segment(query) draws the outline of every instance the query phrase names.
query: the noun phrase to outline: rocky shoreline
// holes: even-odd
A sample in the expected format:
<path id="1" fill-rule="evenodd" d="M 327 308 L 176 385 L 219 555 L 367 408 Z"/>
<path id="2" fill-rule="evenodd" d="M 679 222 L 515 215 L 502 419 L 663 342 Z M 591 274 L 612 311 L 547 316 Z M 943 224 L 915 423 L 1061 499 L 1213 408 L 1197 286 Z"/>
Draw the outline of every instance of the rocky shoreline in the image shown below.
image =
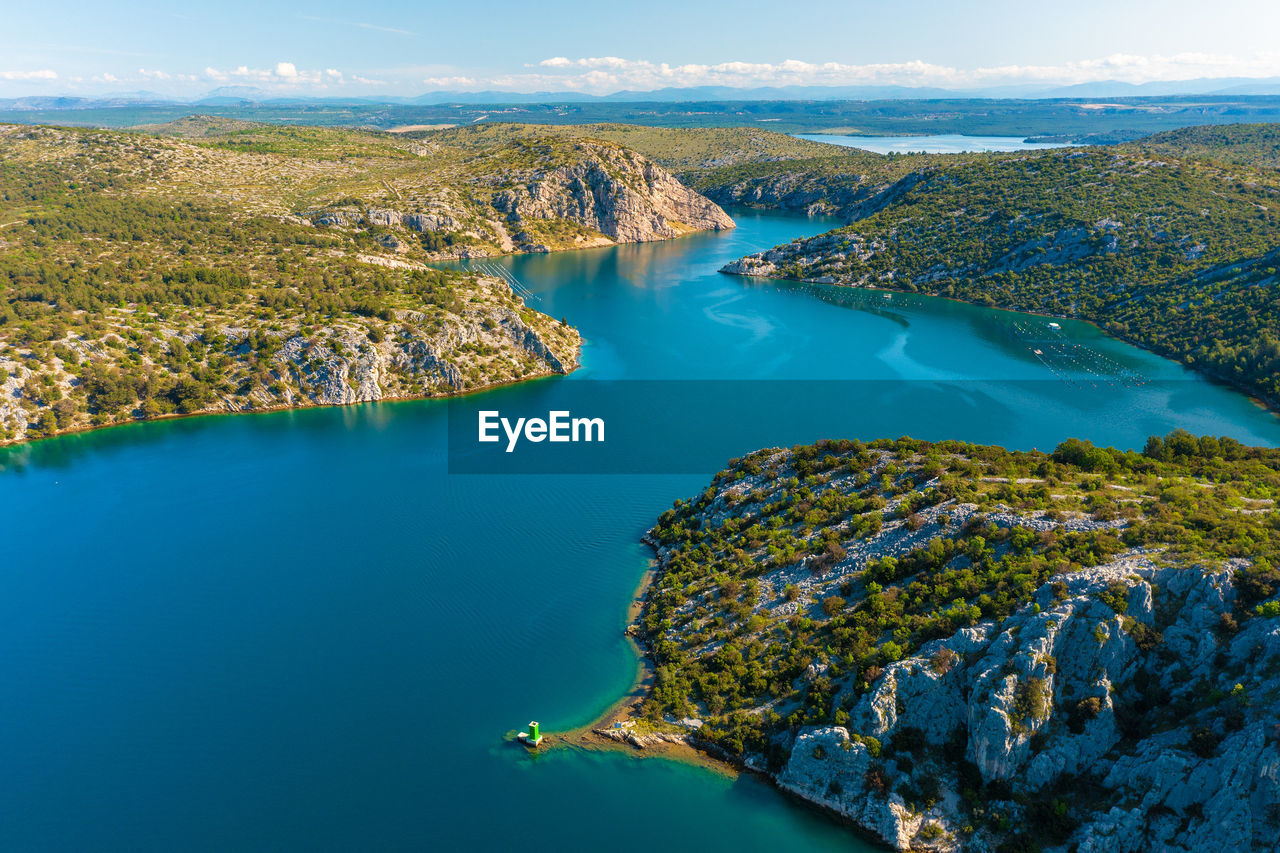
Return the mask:
<path id="1" fill-rule="evenodd" d="M 301 408 L 449 396 L 479 391 L 534 378 L 570 373 L 579 366 L 582 340 L 576 329 L 527 309 L 507 284 L 491 277 L 476 279 L 470 303 L 459 313 L 428 313 L 411 309 L 396 310 L 385 317 L 349 317 L 318 328 L 254 331 L 229 325 L 200 335 L 168 335 L 168 348 L 202 346 L 205 334 L 222 341 L 213 357 L 223 357 L 230 363 L 245 362 L 244 370 L 255 377 L 232 393 L 213 394 L 177 412 L 148 412 L 139 407 L 96 421 L 86 410 L 69 409 L 54 431 L 40 428 L 50 405 L 32 405 L 27 387 L 38 375 L 19 359 L 0 359 L 6 378 L 0 385 L 0 424 L 8 424 L 9 436 L 0 439 L 0 446 L 130 422 L 212 414 L 252 413 Z M 85 369 L 109 362 L 113 352 L 110 342 L 68 338 L 63 344 L 76 356 L 58 360 L 53 366 L 66 395 L 85 383 Z M 270 353 L 265 363 L 248 368 L 246 359 L 265 350 Z"/>
<path id="2" fill-rule="evenodd" d="M 815 659 L 797 680 L 799 695 L 818 689 L 832 694 L 835 719 L 793 722 L 760 746 L 737 752 L 724 746 L 730 720 L 702 708 L 689 718 L 656 717 L 644 699 L 629 698 L 588 729 L 597 741 L 759 774 L 787 793 L 837 816 L 895 849 L 1003 849 L 1019 827 L 1045 849 L 1102 851 L 1272 849 L 1280 826 L 1280 730 L 1272 712 L 1280 703 L 1280 621 L 1266 615 L 1280 607 L 1252 603 L 1276 590 L 1256 587 L 1257 558 L 1200 563 L 1160 546 L 1129 546 L 1094 564 L 1050 575 L 1003 618 L 966 620 L 966 626 L 859 674 L 842 661 Z M 751 573 L 755 604 L 746 636 L 707 641 L 701 628 L 739 582 L 725 579 L 665 617 L 657 633 L 643 615 L 630 623 L 655 695 L 654 670 L 665 663 L 653 654 L 654 644 L 680 644 L 686 659 L 715 662 L 724 648 L 767 641 L 768 625 L 808 626 L 833 595 L 881 595 L 859 566 L 881 574 L 886 557 L 903 561 L 962 529 L 1006 530 L 1024 542 L 1099 541 L 1132 534 L 1132 510 L 1116 518 L 1004 508 L 979 512 L 975 504 L 945 500 L 919 509 L 888 523 L 846 549 L 836 568 L 813 570 L 805 564 Z M 764 473 L 738 480 L 721 475 L 699 502 L 697 530 L 739 527 L 737 505 L 768 481 Z M 656 529 L 645 536 L 659 563 L 642 612 L 673 594 L 663 575 L 689 572 L 688 555 Z M 1035 490 L 1050 479 L 993 477 L 984 488 Z M 1119 507 L 1145 505 L 1152 499 L 1131 485 L 1111 485 Z M 1275 512 L 1273 499 L 1256 498 L 1233 511 L 1257 519 Z M 747 718 L 795 710 L 794 700 L 774 700 L 745 711 Z M 902 470 L 893 458 L 881 457 L 871 473 Z M 745 467 L 785 459 L 776 450 Z"/>

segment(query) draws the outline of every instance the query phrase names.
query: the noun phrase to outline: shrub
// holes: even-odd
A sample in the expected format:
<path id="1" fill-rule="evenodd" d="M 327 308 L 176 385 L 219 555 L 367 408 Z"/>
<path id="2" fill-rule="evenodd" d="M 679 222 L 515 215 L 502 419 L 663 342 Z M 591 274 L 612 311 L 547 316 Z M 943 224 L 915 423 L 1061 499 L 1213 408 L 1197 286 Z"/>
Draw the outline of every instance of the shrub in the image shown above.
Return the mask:
<path id="1" fill-rule="evenodd" d="M 1215 756 L 1219 743 L 1219 738 L 1212 730 L 1206 727 L 1196 727 L 1190 736 L 1187 746 L 1191 751 L 1202 758 L 1209 759 Z"/>
<path id="2" fill-rule="evenodd" d="M 1106 590 L 1098 594 L 1099 599 L 1118 614 L 1124 614 L 1127 610 L 1129 587 L 1121 581 L 1112 581 Z"/>

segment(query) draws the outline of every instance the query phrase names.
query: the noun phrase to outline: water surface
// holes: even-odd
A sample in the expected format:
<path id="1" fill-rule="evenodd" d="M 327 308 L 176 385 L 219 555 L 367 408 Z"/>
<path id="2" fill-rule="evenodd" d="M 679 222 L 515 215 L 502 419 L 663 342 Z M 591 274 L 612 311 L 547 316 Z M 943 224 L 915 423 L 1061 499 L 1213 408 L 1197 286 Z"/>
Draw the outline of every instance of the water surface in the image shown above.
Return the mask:
<path id="1" fill-rule="evenodd" d="M 444 402 L 418 401 L 137 424 L 0 451 L 0 501 L 6 533 L 0 585 L 0 850 L 54 850 L 653 849 L 657 850 L 867 848 L 846 829 L 749 778 L 731 780 L 697 768 L 618 753 L 559 752 L 532 757 L 501 738 L 534 717 L 549 731 L 587 723 L 630 686 L 636 663 L 621 634 L 627 603 L 648 562 L 638 536 L 665 507 L 705 486 L 706 475 L 448 476 Z M 503 260 L 538 297 L 537 307 L 578 326 L 588 340 L 579 374 L 486 393 L 494 403 L 589 379 L 867 379 L 884 391 L 845 432 L 854 437 L 909 434 L 1049 447 L 1072 433 L 1128 447 L 1176 426 L 1280 444 L 1280 423 L 1236 394 L 1198 380 L 1179 367 L 1071 322 L 1050 336 L 1045 321 L 935 299 L 743 280 L 716 273 L 731 258 L 830 227 L 804 218 L 742 213 L 738 230 L 659 244 Z M 759 411 L 763 431 L 784 443 L 809 431 L 784 408 Z M 746 451 L 740 433 L 691 423 L 725 439 L 721 460 Z"/>
<path id="2" fill-rule="evenodd" d="M 881 154 L 898 153 L 934 153 L 1001 152 L 1048 149 L 1064 146 L 1059 143 L 1028 142 L 1025 137 L 977 136 L 950 134 L 919 136 L 852 136 L 809 133 L 795 135 L 801 138 L 831 144 L 858 148 Z"/>

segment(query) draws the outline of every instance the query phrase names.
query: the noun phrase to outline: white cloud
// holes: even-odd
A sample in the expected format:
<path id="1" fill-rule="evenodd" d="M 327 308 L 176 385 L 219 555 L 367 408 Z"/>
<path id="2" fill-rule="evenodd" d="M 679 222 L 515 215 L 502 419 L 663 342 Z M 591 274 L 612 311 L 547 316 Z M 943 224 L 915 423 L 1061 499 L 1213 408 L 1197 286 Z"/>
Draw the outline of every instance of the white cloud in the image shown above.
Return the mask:
<path id="1" fill-rule="evenodd" d="M 576 60 L 571 60 L 565 57 L 554 57 L 538 63 L 542 67 L 563 68 L 575 67 L 588 68 L 627 68 L 637 64 L 629 60 L 617 57 L 602 57 L 580 58 Z"/>
<path id="2" fill-rule="evenodd" d="M 194 82 L 199 79 L 198 75 L 181 73 L 173 73 L 160 70 L 152 70 L 140 68 L 137 73 L 141 80 L 166 82 L 170 81 L 185 82 Z"/>
<path id="3" fill-rule="evenodd" d="M 730 61 L 712 64 L 691 63 L 676 65 L 615 57 L 550 57 L 527 67 L 528 71 L 485 78 L 435 77 L 423 81 L 437 88 L 467 87 L 508 89 L 515 91 L 563 90 L 605 93 L 620 90 L 714 85 L 736 87 L 807 85 L 820 86 L 863 85 L 897 85 L 962 89 L 971 87 L 1021 83 L 1066 84 L 1111 80 L 1138 83 L 1199 78 L 1280 76 L 1280 51 L 1249 56 L 1238 56 L 1191 53 L 1146 56 L 1123 54 L 1051 65 L 1012 65 L 966 68 L 937 64 L 918 59 L 892 63 L 852 64 L 791 59 L 776 63 Z"/>
<path id="4" fill-rule="evenodd" d="M 337 69 L 331 68 L 320 70 L 299 69 L 295 63 L 281 60 L 277 62 L 273 68 L 254 68 L 247 65 L 241 65 L 226 71 L 211 66 L 204 68 L 203 77 L 207 80 L 218 82 L 227 82 L 231 80 L 249 81 L 270 86 L 285 87 L 303 87 L 324 88 L 346 84 L 345 74 Z"/>
<path id="5" fill-rule="evenodd" d="M 450 88 L 469 88 L 475 86 L 478 82 L 475 78 L 464 76 L 444 76 L 440 77 L 429 77 L 423 80 L 423 83 L 433 88 L 441 89 Z"/>
<path id="6" fill-rule="evenodd" d="M 0 71 L 0 79 L 15 81 L 45 81 L 58 79 L 58 75 L 55 71 L 47 69 L 40 70 L 20 71 Z"/>

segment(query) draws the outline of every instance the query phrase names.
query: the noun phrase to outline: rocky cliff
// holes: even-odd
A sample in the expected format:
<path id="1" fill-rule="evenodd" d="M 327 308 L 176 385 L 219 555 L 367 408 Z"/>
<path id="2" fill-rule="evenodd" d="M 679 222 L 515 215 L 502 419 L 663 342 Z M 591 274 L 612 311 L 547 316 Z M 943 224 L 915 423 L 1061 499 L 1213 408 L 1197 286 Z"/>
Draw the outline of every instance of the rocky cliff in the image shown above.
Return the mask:
<path id="1" fill-rule="evenodd" d="M 841 815 L 896 849 L 1195 851 L 1275 849 L 1280 835 L 1280 527 L 1280 453 L 1177 433 L 1135 455 L 1068 441 L 1053 454 L 1015 453 L 952 442 L 836 442 L 753 454 L 730 465 L 703 494 L 666 512 L 649 535 L 659 566 L 634 629 L 655 662 L 653 685 L 636 718 L 647 732 L 668 732 L 770 777 L 782 788 Z"/>
<path id="2" fill-rule="evenodd" d="M 493 199 L 493 206 L 517 223 L 529 219 L 569 221 L 618 242 L 645 242 L 667 239 L 698 230 L 723 230 L 735 227 L 733 221 L 719 206 L 689 189 L 657 165 L 643 157 L 616 146 L 601 143 L 581 142 L 576 147 L 582 158 L 532 178 L 529 182 L 498 192 Z"/>
<path id="3" fill-rule="evenodd" d="M 1280 709 L 1280 619 L 1253 619 L 1234 635 L 1222 636 L 1220 627 L 1236 605 L 1231 568 L 1162 567 L 1147 554 L 1131 553 L 1040 587 L 1020 611 L 1000 622 L 984 622 L 924 646 L 919 654 L 888 666 L 872 690 L 856 699 L 845 726 L 801 726 L 793 735 L 789 758 L 776 776 L 779 786 L 846 816 L 895 847 L 984 847 L 985 822 L 1030 829 L 1039 844 L 1088 851 L 1202 850 L 1275 850 L 1280 829 L 1280 754 L 1276 712 Z M 1123 615 L 1098 598 L 1119 594 L 1129 602 Z M 1146 703 L 1154 713 L 1134 716 L 1134 702 Z"/>
<path id="4" fill-rule="evenodd" d="M 865 170 L 858 167 L 867 165 L 862 157 L 855 156 L 783 163 L 752 173 L 742 169 L 726 169 L 692 176 L 692 185 L 718 204 L 750 206 L 806 212 L 811 215 L 827 215 L 850 221 L 869 216 L 882 209 L 920 182 L 928 172 L 923 170 L 900 175 L 897 169 L 875 161 Z"/>
<path id="5" fill-rule="evenodd" d="M 581 341 L 576 329 L 526 308 L 504 281 L 477 276 L 445 307 L 430 304 L 385 310 L 375 317 L 347 313 L 319 326 L 277 321 L 269 325 L 219 325 L 199 329 L 160 328 L 148 339 L 129 338 L 114 332 L 99 338 L 70 333 L 55 343 L 54 355 L 33 369 L 28 358 L 0 356 L 0 428 L 6 443 L 131 420 L 182 414 L 253 411 L 456 394 L 537 376 L 568 373 L 577 367 Z"/>
<path id="6" fill-rule="evenodd" d="M 471 257 L 510 251 L 543 252 L 584 247 L 665 240 L 701 230 L 733 229 L 734 221 L 715 203 L 691 190 L 649 159 L 610 142 L 586 139 L 549 139 L 509 143 L 513 151 L 489 152 L 487 159 L 499 161 L 485 167 L 480 157 L 472 176 L 449 191 L 434 191 L 422 207 L 362 207 L 341 201 L 304 214 L 304 220 L 320 225 L 375 230 L 380 247 L 403 253 L 415 246 L 407 235 L 427 235 L 424 244 L 433 254 Z"/>

